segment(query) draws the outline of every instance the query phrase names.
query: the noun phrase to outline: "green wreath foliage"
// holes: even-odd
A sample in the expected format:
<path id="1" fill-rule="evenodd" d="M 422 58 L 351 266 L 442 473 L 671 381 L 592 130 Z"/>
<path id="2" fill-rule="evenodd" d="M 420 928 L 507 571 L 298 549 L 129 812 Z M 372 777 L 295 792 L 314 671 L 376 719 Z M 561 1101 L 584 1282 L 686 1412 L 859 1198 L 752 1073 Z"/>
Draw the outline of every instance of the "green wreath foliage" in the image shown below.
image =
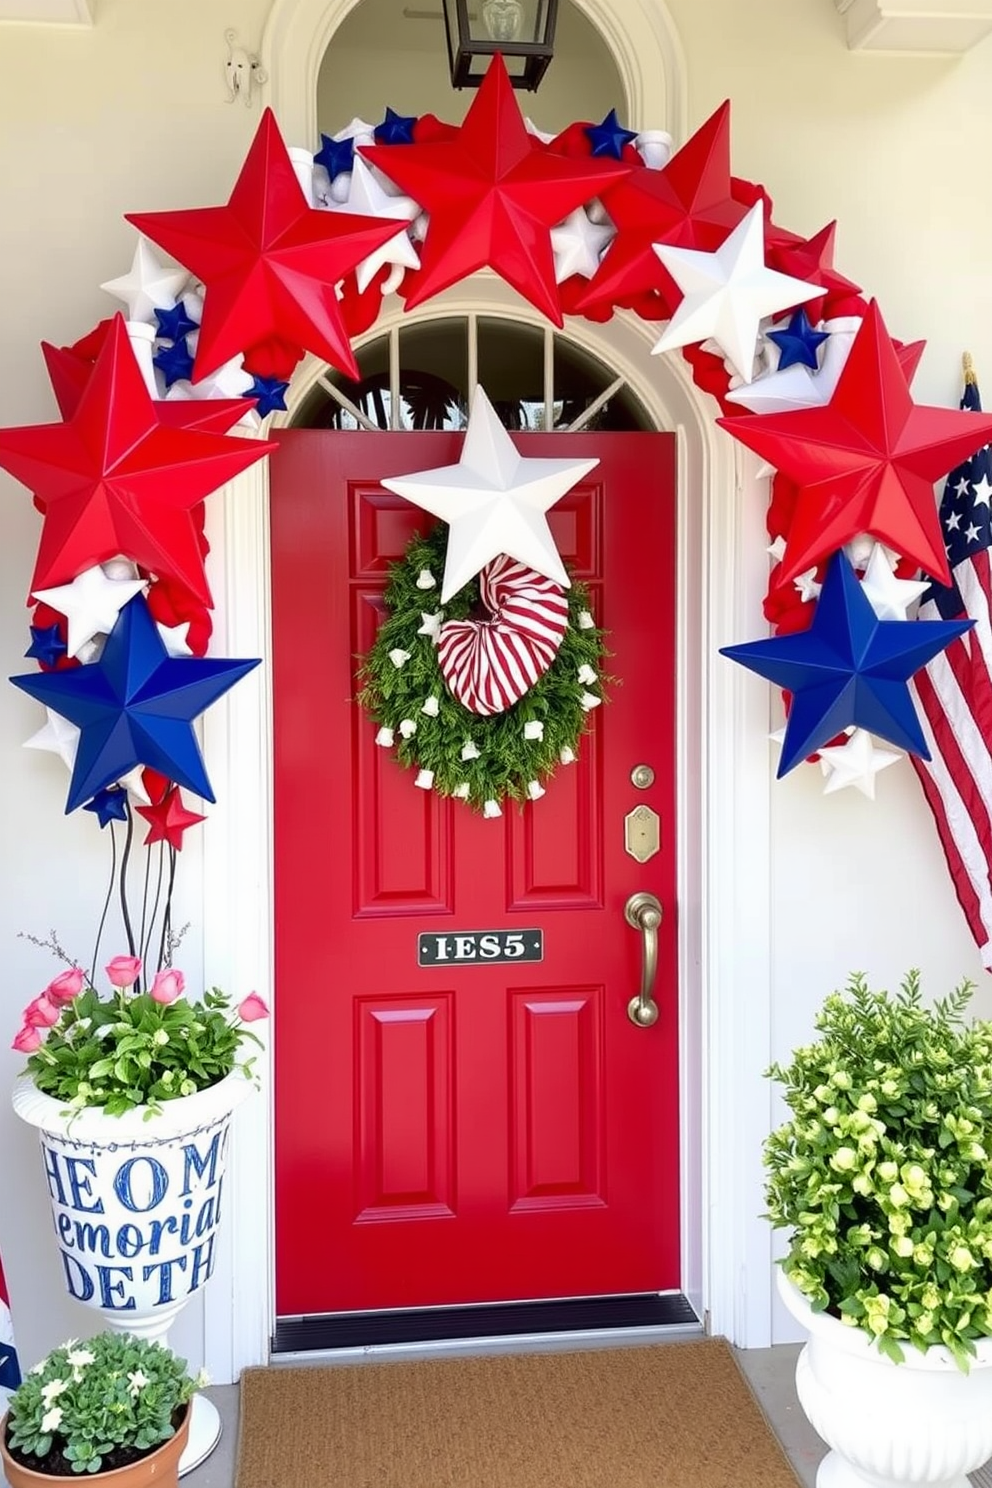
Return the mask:
<path id="1" fill-rule="evenodd" d="M 582 704 L 587 693 L 603 699 L 605 631 L 579 618 L 591 613 L 588 589 L 573 578 L 568 594 L 569 623 L 553 663 L 523 698 L 503 713 L 483 718 L 464 707 L 448 689 L 438 663 L 436 646 L 428 634 L 417 634 L 426 614 L 437 614 L 449 529 L 441 523 L 425 536 L 415 535 L 402 559 L 392 565 L 384 595 L 387 614 L 371 650 L 358 666 L 359 704 L 377 725 L 393 730 L 396 757 L 404 767 L 433 772 L 432 788 L 443 796 L 459 795 L 474 807 L 483 808 L 487 802 L 528 799 L 531 782 L 545 783 L 563 761 L 577 756 L 581 737 L 590 728 L 590 710 Z M 482 612 L 477 579 L 470 582 L 441 609 L 445 621 L 477 618 Z M 583 665 L 595 670 L 597 683 L 587 685 L 578 680 Z M 435 578 L 438 587 L 423 589 L 416 582 L 425 569 Z M 543 738 L 525 738 L 525 724 L 541 722 Z M 398 668 L 388 654 L 396 648 L 409 653 L 409 659 Z M 405 719 L 416 723 L 416 733 L 406 739 L 399 730 Z M 437 700 L 437 716 L 423 712 L 423 704 L 431 697 Z M 479 757 L 462 760 L 462 749 L 474 743 Z"/>

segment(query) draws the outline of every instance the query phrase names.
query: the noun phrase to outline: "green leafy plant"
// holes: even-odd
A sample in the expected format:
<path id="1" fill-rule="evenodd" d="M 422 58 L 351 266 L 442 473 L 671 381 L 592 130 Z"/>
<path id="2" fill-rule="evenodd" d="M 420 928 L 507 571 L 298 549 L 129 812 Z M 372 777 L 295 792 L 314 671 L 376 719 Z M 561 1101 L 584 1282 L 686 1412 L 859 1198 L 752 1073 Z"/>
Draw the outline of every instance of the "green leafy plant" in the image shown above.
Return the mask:
<path id="1" fill-rule="evenodd" d="M 17 1462 L 33 1471 L 55 1475 L 94 1473 L 124 1466 L 153 1450 L 173 1436 L 182 1419 L 182 1410 L 198 1388 L 207 1383 L 204 1373 L 192 1378 L 185 1362 L 162 1344 L 142 1340 L 125 1333 L 107 1331 L 80 1344 L 73 1340 L 56 1349 L 30 1371 L 10 1398 L 6 1429 L 6 1447 Z"/>
<path id="2" fill-rule="evenodd" d="M 448 689 L 439 666 L 434 638 L 422 632 L 424 611 L 431 608 L 428 592 L 417 580 L 443 573 L 449 529 L 442 523 L 425 536 L 413 537 L 402 560 L 392 566 L 385 596 L 387 615 L 359 669 L 359 703 L 396 746 L 396 757 L 403 766 L 430 772 L 431 788 L 443 795 L 460 797 L 479 809 L 512 798 L 523 802 L 534 795 L 533 786 L 550 777 L 561 764 L 574 762 L 582 735 L 589 729 L 589 710 L 603 699 L 589 689 L 604 682 L 605 634 L 592 620 L 588 590 L 573 578 L 568 594 L 569 623 L 554 661 L 527 693 L 507 711 L 486 718 L 465 708 Z M 480 609 L 479 580 L 472 580 L 443 606 L 444 621 L 477 618 Z M 401 652 L 409 658 L 397 667 L 389 653 Z M 424 703 L 433 697 L 435 712 L 424 712 Z M 407 738 L 403 730 L 413 721 L 417 730 Z"/>
<path id="3" fill-rule="evenodd" d="M 795 1052 L 788 1067 L 773 1065 L 766 1074 L 781 1084 L 792 1117 L 765 1141 L 767 1217 L 792 1233 L 784 1271 L 817 1311 L 827 1310 L 868 1333 L 889 1359 L 903 1361 L 902 1341 L 921 1349 L 945 1344 L 963 1370 L 976 1350 L 974 1340 L 992 1333 L 992 1023 L 963 1019 L 974 988 L 967 982 L 932 1006 L 923 1005 L 918 972 L 912 971 L 895 996 L 871 990 L 863 974 L 852 975 L 844 992 L 828 997 L 815 1022 L 820 1038 Z"/>
<path id="4" fill-rule="evenodd" d="M 60 974 L 23 1012 L 23 1025 L 13 1041 L 13 1048 L 28 1055 L 27 1068 L 39 1090 L 65 1103 L 72 1112 L 95 1106 L 114 1116 L 141 1106 L 147 1120 L 160 1113 L 164 1102 L 193 1094 L 217 1083 L 239 1067 L 249 1079 L 253 1076 L 253 1059 L 237 1060 L 245 1039 L 263 1045 L 246 1024 L 268 1016 L 265 1002 L 253 991 L 234 1008 L 227 995 L 215 988 L 206 992 L 201 1002 L 186 999 L 183 973 L 172 968 L 157 972 L 147 992 L 136 991 L 142 963 L 134 956 L 116 956 L 106 968 L 113 992 L 103 999 L 77 967 Z"/>

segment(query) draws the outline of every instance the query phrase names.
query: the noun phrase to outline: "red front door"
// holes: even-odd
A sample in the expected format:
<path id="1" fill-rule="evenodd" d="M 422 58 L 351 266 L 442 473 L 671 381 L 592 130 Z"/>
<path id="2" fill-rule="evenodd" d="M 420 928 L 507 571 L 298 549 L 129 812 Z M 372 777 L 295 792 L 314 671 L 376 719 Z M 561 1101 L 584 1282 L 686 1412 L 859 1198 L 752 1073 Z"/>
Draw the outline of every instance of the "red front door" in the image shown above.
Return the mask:
<path id="1" fill-rule="evenodd" d="M 433 519 L 380 487 L 378 478 L 456 462 L 462 435 L 291 430 L 276 436 L 271 502 L 275 740 L 277 1311 L 285 1315 L 668 1290 L 679 1287 L 678 1071 L 674 768 L 675 544 L 674 437 L 657 434 L 526 435 L 514 440 L 528 456 L 599 456 L 599 466 L 548 514 L 559 552 L 590 589 L 597 620 L 609 630 L 610 701 L 595 712 L 577 764 L 559 769 L 544 798 L 492 820 L 421 790 L 374 739 L 376 729 L 355 705 L 355 662 L 374 637 L 388 566 Z M 542 962 L 417 964 L 420 932 L 449 936 L 483 929 L 544 930 Z M 635 1027 L 626 1010 L 641 981 L 643 937 L 624 920 L 625 902 L 646 889 L 663 904 L 656 988 L 661 1017 L 651 1029 Z M 625 816 L 646 805 L 661 817 L 661 850 L 642 864 L 625 850 Z M 653 785 L 637 789 L 630 774 L 640 764 L 654 771 Z"/>

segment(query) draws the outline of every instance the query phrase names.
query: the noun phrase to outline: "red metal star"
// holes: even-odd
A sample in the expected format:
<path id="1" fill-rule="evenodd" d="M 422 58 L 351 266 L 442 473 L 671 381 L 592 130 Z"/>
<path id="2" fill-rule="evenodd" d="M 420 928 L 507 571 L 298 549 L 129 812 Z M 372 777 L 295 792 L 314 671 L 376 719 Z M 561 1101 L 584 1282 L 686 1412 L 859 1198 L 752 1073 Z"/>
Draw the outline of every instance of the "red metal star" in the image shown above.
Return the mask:
<path id="1" fill-rule="evenodd" d="M 195 510 L 204 497 L 277 446 L 173 427 L 160 416 L 163 405 L 151 399 L 131 349 L 123 317 L 118 314 L 71 417 L 60 423 L 0 430 L 0 465 L 30 489 L 45 519 L 30 591 L 69 583 L 83 571 L 121 553 L 152 573 L 177 580 L 206 604 L 211 604 Z"/>
<path id="2" fill-rule="evenodd" d="M 360 147 L 360 152 L 429 213 L 430 221 L 419 269 L 404 278 L 407 307 L 412 308 L 479 269 L 490 267 L 557 326 L 563 325 L 549 230 L 583 204 L 631 173 L 629 165 L 598 159 L 568 159 L 549 150 L 527 130 L 501 56 L 496 54 L 455 138 L 422 144 Z"/>
<path id="3" fill-rule="evenodd" d="M 860 295 L 860 287 L 834 269 L 833 262 L 836 225 L 834 220 L 808 241 L 770 223 L 766 229 L 766 260 L 769 266 L 780 272 L 823 286 L 825 293 L 823 297 L 806 303 L 805 310 L 814 326 L 829 308 L 829 301 Z"/>
<path id="4" fill-rule="evenodd" d="M 356 378 L 358 372 L 337 302 L 334 286 L 377 248 L 397 233 L 396 220 L 315 210 L 306 201 L 271 110 L 266 109 L 227 206 L 154 213 L 127 214 L 127 219 L 197 276 L 207 288 L 192 381 L 202 379 L 242 351 L 257 375 L 288 377 L 306 349 Z"/>
<path id="5" fill-rule="evenodd" d="M 671 315 L 683 294 L 661 263 L 652 246 L 657 243 L 714 252 L 746 214 L 747 207 L 733 197 L 730 170 L 730 104 L 726 101 L 660 171 L 643 166 L 634 169 L 626 179 L 602 195 L 603 205 L 617 228 L 617 236 L 609 246 L 578 307 L 584 312 L 603 303 L 617 305 L 650 291 L 657 291 L 665 303 L 664 319 Z"/>
<path id="6" fill-rule="evenodd" d="M 151 824 L 143 845 L 150 846 L 159 841 L 165 841 L 177 851 L 181 850 L 183 834 L 190 827 L 205 820 L 205 816 L 188 811 L 184 806 L 178 786 L 172 786 L 158 803 L 147 806 L 136 805 L 135 810 Z"/>
<path id="7" fill-rule="evenodd" d="M 785 413 L 717 419 L 718 423 L 799 486 L 781 566 L 780 582 L 788 582 L 862 533 L 870 534 L 946 585 L 950 579 L 933 483 L 992 438 L 992 414 L 959 411 L 914 404 L 899 356 L 886 330 L 876 302 L 872 300 L 831 400 L 826 406 Z"/>

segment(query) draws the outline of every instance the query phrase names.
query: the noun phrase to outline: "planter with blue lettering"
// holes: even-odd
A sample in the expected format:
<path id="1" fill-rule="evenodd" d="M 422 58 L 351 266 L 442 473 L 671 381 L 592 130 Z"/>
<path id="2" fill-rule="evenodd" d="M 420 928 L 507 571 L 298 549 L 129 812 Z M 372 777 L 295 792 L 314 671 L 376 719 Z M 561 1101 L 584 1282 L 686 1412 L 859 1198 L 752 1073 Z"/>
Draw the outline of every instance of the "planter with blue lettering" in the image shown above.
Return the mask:
<path id="1" fill-rule="evenodd" d="M 163 1104 L 161 1113 L 146 1120 L 143 1106 L 119 1116 L 108 1116 L 97 1107 L 69 1113 L 61 1102 L 39 1092 L 28 1075 L 15 1082 L 13 1105 L 18 1117 L 38 1128 L 63 1276 L 69 1295 L 100 1312 L 107 1325 L 149 1338 L 162 1338 L 181 1308 L 209 1279 L 215 1263 L 216 1236 L 224 1208 L 224 1179 L 232 1112 L 254 1088 L 239 1070 L 209 1088 Z"/>

